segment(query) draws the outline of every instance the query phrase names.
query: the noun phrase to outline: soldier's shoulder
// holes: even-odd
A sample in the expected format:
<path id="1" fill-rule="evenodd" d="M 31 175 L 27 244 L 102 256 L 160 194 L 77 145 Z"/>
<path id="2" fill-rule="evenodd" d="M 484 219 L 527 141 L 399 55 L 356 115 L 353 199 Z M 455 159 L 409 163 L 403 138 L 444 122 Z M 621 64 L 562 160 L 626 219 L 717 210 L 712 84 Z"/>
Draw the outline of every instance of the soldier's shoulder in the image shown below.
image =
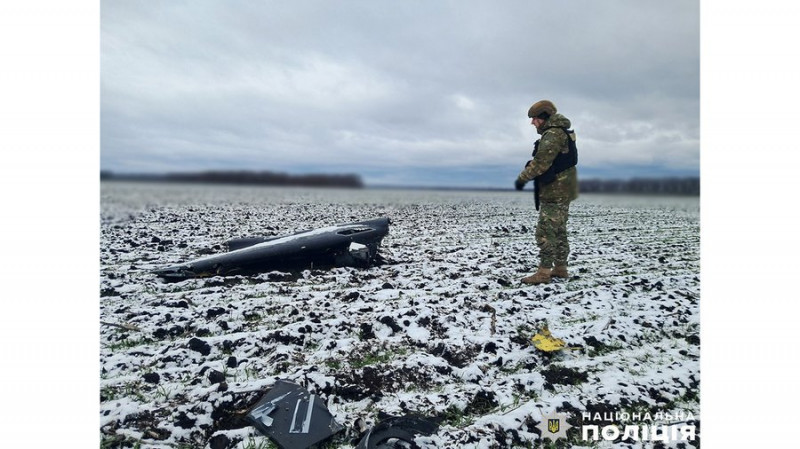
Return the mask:
<path id="1" fill-rule="evenodd" d="M 564 132 L 563 128 L 557 127 L 551 127 L 543 131 L 541 139 L 544 140 L 549 140 L 564 141 L 566 137 L 566 133 Z"/>
<path id="2" fill-rule="evenodd" d="M 553 115 L 548 122 L 552 127 L 559 128 L 567 128 L 571 127 L 571 122 L 568 118 L 558 112 L 557 114 Z"/>

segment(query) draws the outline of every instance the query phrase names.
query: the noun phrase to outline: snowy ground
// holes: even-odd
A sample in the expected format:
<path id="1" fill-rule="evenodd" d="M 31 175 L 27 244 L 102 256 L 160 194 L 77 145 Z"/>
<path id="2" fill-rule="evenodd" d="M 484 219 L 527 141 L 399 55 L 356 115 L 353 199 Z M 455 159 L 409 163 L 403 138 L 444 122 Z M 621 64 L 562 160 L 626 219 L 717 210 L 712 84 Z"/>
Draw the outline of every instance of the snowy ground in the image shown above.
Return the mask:
<path id="1" fill-rule="evenodd" d="M 361 432 L 376 422 L 379 413 L 424 415 L 441 421 L 438 433 L 418 441 L 424 447 L 662 447 L 631 440 L 582 442 L 580 428 L 582 412 L 693 413 L 699 436 L 699 206 L 697 198 L 611 197 L 584 195 L 572 205 L 569 226 L 571 247 L 570 280 L 537 287 L 523 286 L 518 280 L 533 270 L 536 252 L 533 236 L 535 218 L 530 192 L 452 192 L 254 188 L 148 184 L 102 183 L 101 202 L 100 293 L 101 324 L 100 421 L 101 447 L 274 448 L 242 419 L 242 412 L 257 401 L 276 379 L 290 379 L 322 397 L 337 420 L 348 428 L 322 447 L 354 448 Z M 254 235 L 275 235 L 388 215 L 393 223 L 380 251 L 389 263 L 368 269 L 344 268 L 162 283 L 149 270 L 220 251 L 226 239 Z M 555 444 L 539 437 L 543 414 L 565 412 L 574 428 Z M 538 352 L 528 341 L 543 322 L 572 348 L 552 355 Z M 665 444 L 669 447 L 700 447 L 698 441 Z"/>

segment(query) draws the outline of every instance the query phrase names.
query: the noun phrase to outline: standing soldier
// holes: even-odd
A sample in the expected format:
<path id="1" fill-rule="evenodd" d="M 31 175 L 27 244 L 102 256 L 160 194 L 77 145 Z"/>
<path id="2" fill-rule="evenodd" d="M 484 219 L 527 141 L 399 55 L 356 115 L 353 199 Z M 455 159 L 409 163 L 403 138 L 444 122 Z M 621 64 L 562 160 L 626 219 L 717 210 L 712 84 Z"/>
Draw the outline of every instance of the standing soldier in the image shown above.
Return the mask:
<path id="1" fill-rule="evenodd" d="M 570 202 L 578 197 L 577 169 L 577 151 L 574 132 L 567 129 L 571 126 L 570 120 L 558 113 L 556 107 L 551 101 L 542 100 L 533 104 L 527 113 L 541 138 L 534 143 L 533 159 L 528 162 L 515 182 L 516 190 L 522 190 L 528 181 L 534 180 L 535 206 L 540 212 L 535 234 L 540 260 L 537 272 L 521 279 L 522 283 L 535 285 L 550 282 L 552 277 L 567 278 L 567 260 L 569 253 L 569 246 L 567 236 L 567 222 Z"/>

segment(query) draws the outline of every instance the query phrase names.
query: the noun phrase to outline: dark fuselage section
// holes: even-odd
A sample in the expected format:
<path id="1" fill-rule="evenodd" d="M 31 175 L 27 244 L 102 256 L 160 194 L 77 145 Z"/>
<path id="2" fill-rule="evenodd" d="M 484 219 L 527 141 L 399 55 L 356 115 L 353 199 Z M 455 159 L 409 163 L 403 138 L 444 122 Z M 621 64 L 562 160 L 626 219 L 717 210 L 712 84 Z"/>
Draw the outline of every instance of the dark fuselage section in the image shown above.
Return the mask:
<path id="1" fill-rule="evenodd" d="M 179 280 L 198 277 L 253 274 L 276 270 L 289 271 L 314 267 L 368 265 L 376 260 L 381 240 L 388 234 L 389 218 L 378 218 L 370 220 L 305 231 L 281 237 L 252 237 L 232 240 L 227 243 L 230 252 L 200 258 L 186 263 L 155 270 L 155 274 L 167 280 Z"/>

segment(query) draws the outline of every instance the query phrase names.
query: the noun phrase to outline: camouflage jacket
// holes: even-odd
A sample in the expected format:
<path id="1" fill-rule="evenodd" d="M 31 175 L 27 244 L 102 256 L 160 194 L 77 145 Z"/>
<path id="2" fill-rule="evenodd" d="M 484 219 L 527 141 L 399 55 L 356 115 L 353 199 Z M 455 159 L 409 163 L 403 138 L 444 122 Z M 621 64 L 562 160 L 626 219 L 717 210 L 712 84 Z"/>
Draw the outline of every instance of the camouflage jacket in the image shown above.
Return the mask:
<path id="1" fill-rule="evenodd" d="M 530 181 L 546 172 L 553 162 L 559 152 L 566 152 L 568 148 L 567 141 L 568 137 L 562 128 L 569 128 L 571 124 L 570 120 L 560 114 L 556 113 L 549 118 L 537 131 L 541 136 L 536 155 L 518 176 L 519 180 L 526 182 Z M 556 174 L 556 179 L 552 183 L 540 186 L 539 199 L 544 202 L 568 202 L 577 198 L 578 192 L 577 170 L 575 166 Z"/>

